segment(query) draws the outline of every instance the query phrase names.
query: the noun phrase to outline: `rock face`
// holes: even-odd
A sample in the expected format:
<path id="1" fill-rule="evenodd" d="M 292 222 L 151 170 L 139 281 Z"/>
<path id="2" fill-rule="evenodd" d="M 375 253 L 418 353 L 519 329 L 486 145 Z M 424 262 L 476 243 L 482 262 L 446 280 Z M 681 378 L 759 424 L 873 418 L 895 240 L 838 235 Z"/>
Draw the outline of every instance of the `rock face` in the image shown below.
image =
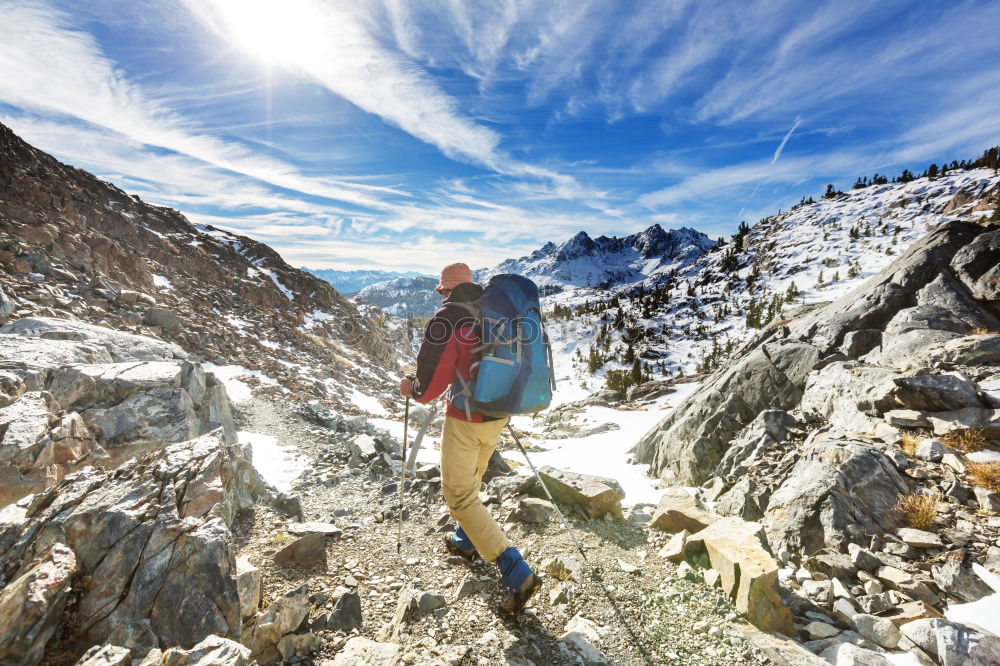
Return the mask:
<path id="1" fill-rule="evenodd" d="M 725 454 L 732 439 L 765 409 L 789 410 L 800 405 L 809 380 L 818 404 L 824 395 L 832 410 L 837 387 L 855 386 L 856 381 L 837 382 L 835 374 L 850 369 L 828 370 L 826 384 L 818 387 L 810 372 L 833 361 L 858 360 L 843 355 L 848 333 L 882 331 L 879 345 L 861 357 L 870 364 L 904 370 L 923 360 L 979 357 L 996 353 L 987 341 L 975 341 L 972 348 L 946 348 L 947 344 L 982 326 L 998 331 L 994 306 L 977 301 L 967 281 L 982 295 L 979 275 L 985 275 L 995 264 L 993 232 L 973 223 L 951 222 L 936 228 L 883 271 L 847 295 L 823 307 L 813 309 L 783 326 L 772 326 L 738 354 L 733 362 L 712 376 L 665 419 L 639 441 L 634 450 L 638 462 L 650 463 L 652 472 L 683 484 L 702 484 Z M 874 394 L 845 393 L 840 401 L 849 403 L 847 429 L 853 431 L 869 423 L 867 417 L 855 422 L 856 414 L 874 418 L 890 396 L 879 391 Z M 855 371 L 878 375 L 877 369 L 855 367 Z M 831 419 L 835 414 L 822 409 L 819 414 Z M 880 387 L 883 382 L 872 379 L 871 386 Z M 858 353 L 867 346 L 854 347 Z"/>
<path id="2" fill-rule="evenodd" d="M 221 427 L 226 443 L 236 442 L 236 431 L 226 388 L 197 364 L 182 359 L 186 354 L 178 346 L 153 338 L 123 333 L 70 320 L 25 317 L 3 326 L 0 341 L 10 341 L 4 351 L 6 386 L 6 406 L 0 407 L 0 504 L 9 502 L 50 485 L 81 466 L 110 457 L 116 462 L 167 443 L 186 441 Z"/>
<path id="3" fill-rule="evenodd" d="M 210 634 L 238 638 L 241 631 L 235 557 L 229 528 L 238 512 L 252 504 L 263 487 L 250 462 L 248 447 L 227 444 L 220 430 L 191 441 L 179 443 L 108 473 L 90 467 L 69 476 L 53 487 L 33 497 L 21 516 L 4 521 L 0 540 L 0 573 L 9 580 L 21 580 L 55 552 L 66 553 L 65 560 L 74 554 L 79 580 L 75 585 L 74 613 L 79 625 L 79 646 L 102 644 L 114 629 L 144 619 L 163 646 L 191 647 Z"/>
<path id="4" fill-rule="evenodd" d="M 876 449 L 858 442 L 831 439 L 820 436 L 807 445 L 792 469 L 771 497 L 763 516 L 769 542 L 775 550 L 783 548 L 810 554 L 828 545 L 845 549 L 848 542 L 858 542 L 868 536 L 893 529 L 896 519 L 892 511 L 899 495 L 908 493 L 909 485 L 885 455 Z"/>
<path id="5" fill-rule="evenodd" d="M 347 406 L 350 396 L 318 378 L 331 377 L 361 385 L 389 381 L 386 369 L 394 364 L 400 336 L 375 318 L 374 307 L 354 305 L 321 279 L 288 265 L 273 249 L 251 239 L 208 226 L 195 226 L 175 210 L 148 204 L 82 170 L 75 169 L 26 144 L 7 127 L 0 124 L 0 286 L 0 323 L 7 323 L 0 334 L 33 335 L 53 343 L 86 342 L 98 356 L 110 351 L 111 358 L 67 358 L 57 364 L 148 361 L 174 358 L 254 366 L 299 397 L 320 398 Z M 131 354 L 129 339 L 136 333 L 157 339 L 161 348 L 152 355 Z M 73 329 L 60 322 L 58 332 L 47 329 L 46 319 L 75 320 Z M 282 365 L 270 351 L 278 346 L 291 364 Z M 0 358 L 8 358 L 8 341 L 0 340 Z M 316 377 L 303 369 L 317 368 Z M 137 349 L 150 349 L 146 340 Z"/>
<path id="6" fill-rule="evenodd" d="M 27 570 L 0 591 L 0 662 L 33 665 L 43 660 L 45 647 L 60 622 L 77 568 L 77 560 L 73 551 L 61 543 L 56 543 Z"/>

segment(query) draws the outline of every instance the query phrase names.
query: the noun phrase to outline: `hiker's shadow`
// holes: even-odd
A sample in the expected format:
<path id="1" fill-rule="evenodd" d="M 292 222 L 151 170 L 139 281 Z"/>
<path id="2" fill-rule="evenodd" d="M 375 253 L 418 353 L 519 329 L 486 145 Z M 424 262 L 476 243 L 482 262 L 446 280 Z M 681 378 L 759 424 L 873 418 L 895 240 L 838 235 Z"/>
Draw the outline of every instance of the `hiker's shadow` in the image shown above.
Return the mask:
<path id="1" fill-rule="evenodd" d="M 571 649 L 553 634 L 534 616 L 522 615 L 515 619 L 504 619 L 512 633 L 519 638 L 503 651 L 504 663 L 514 666 L 525 666 L 532 664 L 550 666 L 574 665 L 588 662 L 582 659 L 580 655 Z"/>

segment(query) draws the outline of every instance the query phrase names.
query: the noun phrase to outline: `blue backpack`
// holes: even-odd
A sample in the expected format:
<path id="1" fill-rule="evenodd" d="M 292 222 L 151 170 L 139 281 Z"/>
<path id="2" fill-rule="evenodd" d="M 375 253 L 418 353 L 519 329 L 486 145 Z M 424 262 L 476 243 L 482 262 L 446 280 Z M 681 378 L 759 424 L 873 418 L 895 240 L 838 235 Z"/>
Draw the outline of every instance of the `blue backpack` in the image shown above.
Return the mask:
<path id="1" fill-rule="evenodd" d="M 481 345 L 474 350 L 482 355 L 472 368 L 479 367 L 475 379 L 470 381 L 457 372 L 457 379 L 449 394 L 449 401 L 470 416 L 472 411 L 495 417 L 540 412 L 549 406 L 555 386 L 551 348 L 542 323 L 538 288 L 530 279 L 518 275 L 500 274 L 490 278 L 477 305 L 467 304 L 471 314 L 479 318 Z"/>

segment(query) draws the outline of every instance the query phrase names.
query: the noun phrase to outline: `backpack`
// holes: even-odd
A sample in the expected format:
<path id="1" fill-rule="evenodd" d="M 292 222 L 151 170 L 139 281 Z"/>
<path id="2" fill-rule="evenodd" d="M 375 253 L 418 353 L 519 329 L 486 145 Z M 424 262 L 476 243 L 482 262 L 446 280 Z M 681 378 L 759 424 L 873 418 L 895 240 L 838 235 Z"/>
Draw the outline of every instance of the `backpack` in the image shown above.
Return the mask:
<path id="1" fill-rule="evenodd" d="M 530 279 L 514 274 L 498 274 L 489 279 L 477 304 L 462 304 L 478 321 L 481 344 L 473 351 L 482 356 L 471 366 L 478 369 L 474 379 L 465 378 L 456 370 L 457 379 L 449 394 L 449 401 L 470 416 L 472 411 L 495 417 L 540 412 L 549 406 L 555 386 L 551 348 L 542 322 L 538 288 Z"/>

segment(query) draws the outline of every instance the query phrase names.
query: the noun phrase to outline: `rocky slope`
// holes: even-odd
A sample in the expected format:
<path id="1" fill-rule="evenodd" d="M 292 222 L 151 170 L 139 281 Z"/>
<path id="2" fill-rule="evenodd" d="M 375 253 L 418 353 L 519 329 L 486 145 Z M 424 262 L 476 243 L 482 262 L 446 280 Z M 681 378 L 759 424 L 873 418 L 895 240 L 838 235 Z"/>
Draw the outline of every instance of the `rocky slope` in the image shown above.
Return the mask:
<path id="1" fill-rule="evenodd" d="M 732 517 L 760 523 L 764 545 L 782 566 L 780 590 L 796 617 L 797 634 L 832 663 L 890 663 L 868 652 L 909 649 L 922 663 L 990 664 L 1000 658 L 1000 638 L 981 629 L 964 627 L 939 618 L 952 604 L 977 601 L 994 592 L 972 565 L 1000 573 L 1000 494 L 1000 399 L 1000 227 L 970 222 L 951 222 L 938 226 L 877 275 L 835 301 L 784 315 L 736 352 L 725 368 L 715 373 L 635 446 L 635 457 L 671 483 L 703 485 L 682 511 Z"/>
<path id="2" fill-rule="evenodd" d="M 30 316 L 71 318 L 169 340 L 188 352 L 193 360 L 244 366 L 262 372 L 293 393 L 348 403 L 341 385 L 388 382 L 387 370 L 395 369 L 394 332 L 376 324 L 371 310 L 361 311 L 322 280 L 287 265 L 272 249 L 248 238 L 210 227 L 197 228 L 176 211 L 144 203 L 86 172 L 65 165 L 20 140 L 6 126 L 0 125 L 0 320 Z"/>

